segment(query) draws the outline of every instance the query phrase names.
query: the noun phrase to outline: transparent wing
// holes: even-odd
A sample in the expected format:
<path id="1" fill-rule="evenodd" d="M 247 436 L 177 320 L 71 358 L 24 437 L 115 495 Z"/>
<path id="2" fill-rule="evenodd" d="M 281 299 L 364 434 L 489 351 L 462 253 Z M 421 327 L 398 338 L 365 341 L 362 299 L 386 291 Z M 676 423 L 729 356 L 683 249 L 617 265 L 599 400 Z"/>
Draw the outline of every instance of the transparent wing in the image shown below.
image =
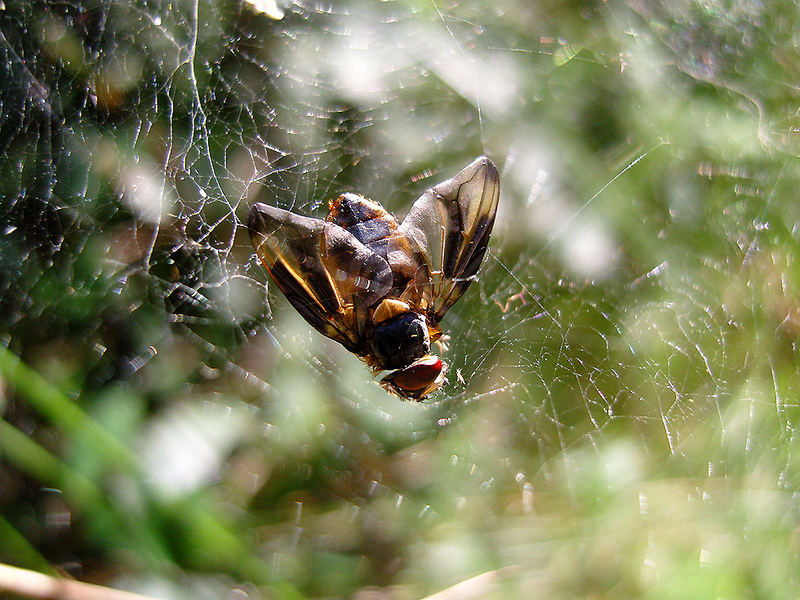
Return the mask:
<path id="1" fill-rule="evenodd" d="M 438 320 L 458 300 L 475 277 L 486 251 L 489 238 L 495 219 L 499 196 L 499 175 L 493 162 L 485 157 L 479 157 L 455 176 L 426 191 L 414 204 L 398 229 L 398 233 L 410 238 L 424 255 L 430 272 L 429 282 L 421 292 Z"/>
<path id="2" fill-rule="evenodd" d="M 273 280 L 296 310 L 317 330 L 358 354 L 361 332 L 367 309 L 388 293 L 392 286 L 392 272 L 386 260 L 366 247 L 351 234 L 337 225 L 314 218 L 305 217 L 258 202 L 251 208 L 248 219 L 251 240 L 261 261 Z"/>

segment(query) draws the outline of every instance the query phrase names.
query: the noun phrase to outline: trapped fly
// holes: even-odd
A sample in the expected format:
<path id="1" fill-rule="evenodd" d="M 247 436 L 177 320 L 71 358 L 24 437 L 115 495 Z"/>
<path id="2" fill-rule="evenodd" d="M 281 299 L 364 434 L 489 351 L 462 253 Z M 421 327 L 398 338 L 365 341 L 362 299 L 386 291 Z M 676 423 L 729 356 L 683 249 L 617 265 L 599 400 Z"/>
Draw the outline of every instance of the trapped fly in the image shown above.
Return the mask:
<path id="1" fill-rule="evenodd" d="M 495 219 L 499 196 L 499 176 L 493 161 L 481 156 L 453 177 L 422 193 L 401 224 L 378 203 L 353 193 L 345 193 L 329 203 L 329 213 L 325 221 L 296 214 L 261 203 L 252 206 L 248 219 L 249 234 L 260 260 L 279 289 L 309 324 L 362 359 L 375 373 L 391 370 L 381 381 L 383 388 L 403 398 L 420 400 L 438 389 L 445 379 L 447 365 L 430 352 L 430 345 L 442 336 L 439 324 L 446 311 L 460 298 L 479 271 Z"/>

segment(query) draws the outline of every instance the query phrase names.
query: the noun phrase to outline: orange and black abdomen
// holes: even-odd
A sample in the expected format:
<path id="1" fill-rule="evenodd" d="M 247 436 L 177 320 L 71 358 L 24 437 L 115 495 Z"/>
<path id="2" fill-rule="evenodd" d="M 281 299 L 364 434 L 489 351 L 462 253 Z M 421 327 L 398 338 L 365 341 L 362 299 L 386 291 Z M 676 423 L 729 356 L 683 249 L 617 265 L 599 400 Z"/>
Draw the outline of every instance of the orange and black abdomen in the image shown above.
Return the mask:
<path id="1" fill-rule="evenodd" d="M 386 249 L 389 239 L 394 233 L 398 226 L 397 220 L 378 203 L 353 193 L 345 193 L 329 203 L 329 213 L 326 220 L 344 228 L 366 246 L 386 259 Z"/>

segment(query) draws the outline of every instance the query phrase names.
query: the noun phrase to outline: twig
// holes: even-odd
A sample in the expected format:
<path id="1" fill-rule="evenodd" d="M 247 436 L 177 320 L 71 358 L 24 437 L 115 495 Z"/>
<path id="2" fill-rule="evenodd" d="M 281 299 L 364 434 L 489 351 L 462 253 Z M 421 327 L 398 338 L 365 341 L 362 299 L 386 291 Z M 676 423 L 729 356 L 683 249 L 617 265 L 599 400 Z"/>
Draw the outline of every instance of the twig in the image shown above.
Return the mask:
<path id="1" fill-rule="evenodd" d="M 482 573 L 460 582 L 425 598 L 422 600 L 468 600 L 485 598 L 491 587 L 497 583 L 510 573 L 517 571 L 518 567 L 510 566 Z"/>
<path id="2" fill-rule="evenodd" d="M 0 589 L 27 597 L 48 600 L 158 600 L 152 597 L 81 582 L 57 578 L 33 571 L 0 564 Z"/>

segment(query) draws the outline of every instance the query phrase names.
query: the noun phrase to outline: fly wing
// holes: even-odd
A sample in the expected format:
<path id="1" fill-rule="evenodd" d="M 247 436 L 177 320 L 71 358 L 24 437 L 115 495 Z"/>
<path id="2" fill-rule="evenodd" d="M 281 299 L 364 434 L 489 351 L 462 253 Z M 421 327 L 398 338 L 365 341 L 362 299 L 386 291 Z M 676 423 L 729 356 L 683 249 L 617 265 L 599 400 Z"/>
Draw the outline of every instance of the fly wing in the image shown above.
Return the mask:
<path id="1" fill-rule="evenodd" d="M 292 305 L 312 326 L 323 334 L 341 343 L 350 350 L 358 353 L 362 327 L 367 309 L 386 295 L 392 286 L 392 272 L 386 260 L 366 247 L 351 234 L 337 225 L 314 218 L 302 216 L 257 202 L 250 210 L 248 224 L 251 240 L 264 267 Z"/>
<path id="2" fill-rule="evenodd" d="M 424 256 L 430 275 L 427 285 L 420 291 L 431 308 L 437 322 L 461 296 L 475 277 L 486 251 L 489 238 L 495 219 L 499 197 L 499 175 L 493 162 L 485 157 L 479 157 L 455 176 L 426 191 L 414 204 L 398 229 L 398 233 L 413 241 L 415 246 Z"/>

